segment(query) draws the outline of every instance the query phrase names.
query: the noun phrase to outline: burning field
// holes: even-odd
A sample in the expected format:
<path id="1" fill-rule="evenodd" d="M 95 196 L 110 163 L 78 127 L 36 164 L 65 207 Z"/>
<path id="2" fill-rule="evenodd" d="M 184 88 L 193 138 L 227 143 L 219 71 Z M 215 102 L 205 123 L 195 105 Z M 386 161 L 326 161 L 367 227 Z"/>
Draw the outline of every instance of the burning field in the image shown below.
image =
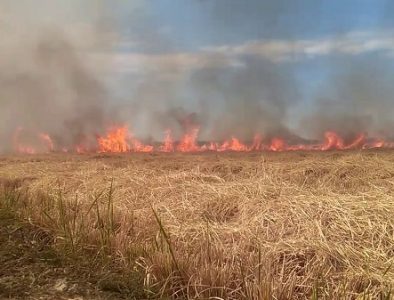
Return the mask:
<path id="1" fill-rule="evenodd" d="M 129 132 L 128 127 L 125 125 L 118 127 L 114 126 L 108 130 L 104 136 L 96 135 L 95 139 L 91 139 L 84 138 L 82 142 L 70 147 L 59 147 L 47 133 L 38 133 L 34 134 L 19 127 L 15 132 L 13 136 L 13 150 L 18 153 L 25 154 L 47 153 L 56 151 L 59 152 L 90 153 L 94 152 L 101 153 L 149 153 L 160 152 L 164 153 L 181 152 L 185 153 L 214 152 L 248 152 L 271 151 L 275 152 L 286 151 L 317 151 L 340 150 L 363 149 L 389 149 L 394 148 L 394 142 L 388 141 L 382 138 L 367 138 L 366 133 L 360 133 L 349 139 L 345 140 L 337 133 L 333 131 L 326 131 L 324 134 L 324 140 L 320 142 L 306 141 L 306 143 L 290 144 L 282 137 L 272 137 L 265 141 L 260 133 L 255 134 L 252 142 L 248 144 L 244 143 L 234 136 L 221 142 L 216 142 L 200 143 L 199 137 L 200 126 L 188 126 L 178 141 L 174 140 L 171 130 L 166 130 L 163 142 L 153 144 L 147 144 L 136 138 Z"/>
<path id="2" fill-rule="evenodd" d="M 2 209 L 8 208 L 37 228 L 33 240 L 40 240 L 45 232 L 47 243 L 80 273 L 77 281 L 87 281 L 119 298 L 127 296 L 136 298 L 269 299 L 391 299 L 390 290 L 394 283 L 393 255 L 394 239 L 394 154 L 389 150 L 314 151 L 301 151 L 274 153 L 268 151 L 244 153 L 228 152 L 184 153 L 86 154 L 79 155 L 63 153 L 3 156 L 0 162 L 0 174 L 2 190 Z"/>
<path id="3" fill-rule="evenodd" d="M 393 1 L 316 1 L 294 0 L 221 0 L 209 1 L 157 0 L 104 1 L 0 0 L 0 298 L 41 299 L 275 299 L 392 299 L 394 284 L 394 12 Z"/>

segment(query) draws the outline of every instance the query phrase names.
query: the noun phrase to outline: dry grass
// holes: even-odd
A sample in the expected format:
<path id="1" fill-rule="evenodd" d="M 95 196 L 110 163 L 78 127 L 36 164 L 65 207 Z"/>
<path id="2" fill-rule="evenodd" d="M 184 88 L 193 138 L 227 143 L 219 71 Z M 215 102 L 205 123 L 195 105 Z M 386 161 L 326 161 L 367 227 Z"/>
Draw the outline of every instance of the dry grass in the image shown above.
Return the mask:
<path id="1" fill-rule="evenodd" d="M 104 268 L 109 266 L 107 284 L 114 272 L 127 278 L 116 285 L 119 292 L 134 292 L 143 286 L 137 297 L 155 297 L 215 299 L 391 299 L 390 291 L 394 283 L 394 153 L 384 151 L 366 152 L 298 153 L 171 155 L 89 155 L 83 156 L 57 155 L 14 157 L 3 157 L 0 161 L 0 180 L 4 190 L 14 189 L 22 197 L 3 197 L 3 203 L 17 208 L 18 213 L 36 225 L 55 234 L 55 247 L 71 257 L 89 254 L 90 260 Z"/>

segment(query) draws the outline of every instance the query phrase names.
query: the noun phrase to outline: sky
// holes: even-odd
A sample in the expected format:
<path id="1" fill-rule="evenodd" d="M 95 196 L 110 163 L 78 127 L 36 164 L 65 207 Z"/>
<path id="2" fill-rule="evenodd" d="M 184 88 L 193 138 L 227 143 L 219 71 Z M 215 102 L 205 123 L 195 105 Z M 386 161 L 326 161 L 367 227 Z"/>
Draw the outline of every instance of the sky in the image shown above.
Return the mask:
<path id="1" fill-rule="evenodd" d="M 140 26 L 153 27 L 167 35 L 177 49 L 194 50 L 208 46 L 227 44 L 236 45 L 252 40 L 271 39 L 314 39 L 324 36 L 343 34 L 353 31 L 362 31 L 377 30 L 388 28 L 394 24 L 390 11 L 393 7 L 392 1 L 375 1 L 367 0 L 323 1 L 297 0 L 293 1 L 229 0 L 158 0 L 145 2 L 145 9 L 139 17 Z M 133 36 L 135 23 L 129 18 L 133 18 L 133 13 L 122 5 L 115 8 L 119 16 L 119 20 L 125 36 Z M 151 51 L 158 51 L 155 46 Z"/>
<path id="2" fill-rule="evenodd" d="M 305 124 L 313 124 L 314 128 L 337 126 L 335 114 L 345 119 L 348 115 L 357 117 L 344 127 L 352 127 L 360 118 L 369 119 L 375 130 L 382 130 L 381 118 L 387 124 L 393 121 L 388 109 L 393 101 L 390 79 L 394 74 L 394 2 L 389 0 L 330 0 L 325 1 L 297 0 L 134 0 L 127 1 L 83 0 L 23 0 L 19 1 L 1 0 L 0 5 L 0 21 L 9 38 L 0 43 L 2 49 L 15 49 L 10 46 L 38 38 L 44 32 L 60 32 L 73 46 L 86 65 L 102 82 L 108 92 L 108 101 L 124 107 L 122 118 L 133 118 L 133 125 L 143 132 L 154 131 L 148 121 L 173 108 L 199 113 L 209 129 L 225 119 L 220 130 L 224 134 L 228 125 L 239 127 L 246 123 L 257 122 L 263 129 L 278 119 L 278 127 L 284 126 L 301 129 L 302 134 L 314 134 L 313 130 L 305 129 Z M 322 125 L 311 119 L 310 114 L 332 120 Z M 377 91 L 368 99 L 364 99 L 368 91 Z M 14 50 L 5 53 L 14 55 Z"/>

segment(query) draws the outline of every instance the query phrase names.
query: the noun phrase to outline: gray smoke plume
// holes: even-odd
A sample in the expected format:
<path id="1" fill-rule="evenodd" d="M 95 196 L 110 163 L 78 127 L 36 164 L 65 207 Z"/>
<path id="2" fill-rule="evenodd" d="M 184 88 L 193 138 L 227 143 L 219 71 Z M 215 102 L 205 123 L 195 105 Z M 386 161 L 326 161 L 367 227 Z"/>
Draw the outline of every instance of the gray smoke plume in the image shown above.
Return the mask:
<path id="1" fill-rule="evenodd" d="M 374 55 L 371 57 L 360 56 L 352 59 L 344 58 L 331 61 L 331 74 L 327 79 L 325 84 L 318 92 L 314 106 L 314 109 L 310 111 L 308 115 L 304 116 L 300 126 L 307 130 L 312 136 L 319 137 L 325 130 L 333 130 L 339 133 L 345 137 L 351 137 L 362 132 L 366 133 L 370 136 L 389 138 L 394 137 L 394 108 L 393 104 L 394 88 L 392 81 L 392 69 L 387 62 L 387 58 L 383 58 L 378 55 Z"/>
<path id="2" fill-rule="evenodd" d="M 29 15 L 28 10 L 37 4 L 27 1 L 22 1 L 15 4 L 6 1 L 1 8 L 5 8 L 5 13 L 0 16 L 3 26 L 0 30 L 2 34 L 2 39 L 0 47 L 0 98 L 1 104 L 0 117 L 3 121 L 0 130 L 1 150 L 9 151 L 12 146 L 11 140 L 16 128 L 23 128 L 26 135 L 42 132 L 48 133 L 59 147 L 73 145 L 83 142 L 88 142 L 85 137 L 94 138 L 97 133 L 102 132 L 107 121 L 116 121 L 116 116 L 110 112 L 107 92 L 98 75 L 89 68 L 89 64 L 81 46 L 83 34 L 82 29 L 76 29 L 73 33 L 65 32 L 63 27 L 55 22 L 46 23 Z M 91 51 L 98 47 L 97 43 L 102 37 L 100 31 L 104 29 L 97 22 L 97 27 L 89 30 L 87 36 L 96 42 L 89 45 Z M 49 12 L 55 14 L 58 10 L 54 9 Z M 27 29 L 30 35 L 24 34 Z"/>
<path id="3" fill-rule="evenodd" d="M 256 133 L 263 133 L 268 136 L 275 134 L 279 134 L 286 137 L 288 133 L 284 124 L 287 114 L 287 109 L 296 104 L 298 93 L 295 79 L 291 71 L 281 67 L 271 62 L 245 56 L 242 60 L 242 66 L 223 69 L 213 68 L 204 68 L 193 73 L 190 80 L 196 94 L 205 101 L 207 107 L 211 107 L 212 114 L 209 121 L 208 136 L 215 139 L 224 139 L 234 135 L 246 140 L 251 140 Z"/>
<path id="4" fill-rule="evenodd" d="M 394 137 L 394 108 L 393 104 L 394 88 L 392 82 L 394 66 L 392 62 L 393 53 L 384 53 L 377 51 L 366 54 L 336 55 L 329 59 L 322 57 L 325 62 L 322 72 L 330 74 L 314 96 L 312 107 L 309 107 L 296 88 L 300 65 L 294 64 L 270 64 L 260 58 L 244 63 L 245 68 L 237 72 L 227 87 L 223 84 L 228 76 L 228 70 L 207 77 L 200 90 L 207 90 L 205 85 L 214 82 L 208 91 L 219 87 L 219 91 L 224 91 L 227 101 L 223 107 L 224 114 L 221 120 L 224 128 L 250 136 L 254 128 L 267 134 L 293 135 L 288 132 L 305 135 L 310 138 L 320 139 L 326 130 L 335 130 L 346 138 L 350 138 L 361 132 L 374 136 L 390 138 Z M 213 35 L 233 37 L 234 33 L 246 36 L 252 32 L 265 38 L 280 36 L 290 41 L 303 33 L 317 31 L 320 27 L 322 32 L 326 30 L 322 21 L 328 12 L 324 8 L 324 4 L 318 1 L 253 1 L 220 0 L 201 2 L 212 11 L 212 16 L 209 20 Z M 381 17 L 377 21 L 384 28 L 392 18 L 393 1 L 383 1 L 374 8 L 381 11 Z M 299 127 L 289 123 L 289 112 L 295 109 L 300 112 L 298 117 Z M 350 28 L 341 28 L 344 24 L 338 22 L 333 29 L 337 32 L 346 32 Z M 309 12 L 307 20 L 304 19 L 305 11 Z M 304 68 L 313 67 L 313 63 L 308 66 L 300 66 Z M 331 41 L 335 46 L 335 36 Z M 354 11 L 359 10 L 355 6 Z"/>

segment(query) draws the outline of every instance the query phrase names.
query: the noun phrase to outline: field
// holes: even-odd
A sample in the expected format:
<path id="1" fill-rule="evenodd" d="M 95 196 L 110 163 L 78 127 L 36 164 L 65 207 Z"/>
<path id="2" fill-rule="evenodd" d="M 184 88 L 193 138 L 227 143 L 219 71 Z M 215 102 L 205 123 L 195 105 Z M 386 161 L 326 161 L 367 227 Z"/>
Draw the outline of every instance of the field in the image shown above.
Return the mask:
<path id="1" fill-rule="evenodd" d="M 1 210 L 3 218 L 15 220 L 7 226 L 15 229 L 6 233 L 12 238 L 15 231 L 25 230 L 33 249 L 38 244 L 55 256 L 61 270 L 67 270 L 67 283 L 59 287 L 59 273 L 53 283 L 58 300 L 64 295 L 108 299 L 158 299 L 391 299 L 394 283 L 394 151 L 365 151 L 264 153 L 178 154 L 75 155 L 67 154 L 4 156 L 0 158 Z M 27 280 L 24 287 L 12 280 L 12 275 L 0 267 L 0 296 L 26 298 L 33 286 L 45 295 L 51 282 L 48 274 L 40 290 L 38 279 L 34 282 Z M 85 291 L 71 290 L 70 283 L 86 283 Z M 35 272 L 29 263 L 24 271 Z M 21 288 L 19 294 L 9 285 Z M 7 253 L 15 251 L 8 244 Z M 48 264 L 48 269 L 53 270 L 53 264 Z M 27 245 L 24 251 L 32 250 Z"/>

